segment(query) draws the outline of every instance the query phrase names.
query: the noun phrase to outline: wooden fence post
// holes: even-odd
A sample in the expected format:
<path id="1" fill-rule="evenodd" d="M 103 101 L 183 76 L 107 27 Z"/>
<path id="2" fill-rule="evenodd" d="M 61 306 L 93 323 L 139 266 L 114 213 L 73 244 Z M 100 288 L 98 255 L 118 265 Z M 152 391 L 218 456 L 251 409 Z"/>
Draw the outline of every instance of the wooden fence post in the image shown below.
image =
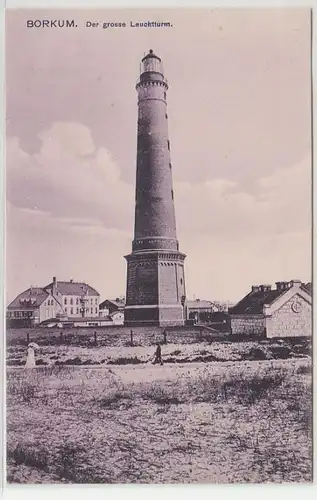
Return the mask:
<path id="1" fill-rule="evenodd" d="M 94 344 L 97 345 L 97 333 L 98 332 L 94 331 Z"/>
<path id="2" fill-rule="evenodd" d="M 135 345 L 133 343 L 133 330 L 130 331 L 130 336 L 131 346 Z"/>
<path id="3" fill-rule="evenodd" d="M 28 333 L 27 331 L 26 336 L 26 338 L 27 346 L 30 342 L 29 331 Z"/>
<path id="4" fill-rule="evenodd" d="M 164 344 L 167 344 L 167 334 L 165 329 L 163 333 L 164 339 Z"/>
<path id="5" fill-rule="evenodd" d="M 60 334 L 60 343 L 64 342 L 63 341 L 63 331 L 61 331 Z"/>

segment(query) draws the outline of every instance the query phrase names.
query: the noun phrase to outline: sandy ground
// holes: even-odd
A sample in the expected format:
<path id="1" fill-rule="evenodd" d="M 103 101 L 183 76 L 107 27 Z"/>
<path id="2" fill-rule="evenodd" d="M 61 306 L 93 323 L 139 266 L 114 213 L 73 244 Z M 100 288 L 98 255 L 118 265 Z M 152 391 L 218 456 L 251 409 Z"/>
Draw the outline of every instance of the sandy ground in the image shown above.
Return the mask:
<path id="1" fill-rule="evenodd" d="M 20 368 L 8 368 L 7 442 L 8 446 L 8 481 L 16 483 L 130 483 L 223 483 L 268 482 L 308 482 L 311 476 L 311 451 L 309 426 L 307 422 L 308 394 L 310 385 L 309 360 L 304 359 L 201 363 L 154 366 L 150 364 L 94 367 L 76 367 L 46 373 L 41 367 L 31 374 Z M 263 392 L 264 396 L 250 403 L 241 389 L 241 383 L 246 380 L 268 380 L 272 375 L 278 378 L 283 373 L 283 379 L 280 385 Z M 227 381 L 228 395 L 223 394 L 223 381 Z"/>

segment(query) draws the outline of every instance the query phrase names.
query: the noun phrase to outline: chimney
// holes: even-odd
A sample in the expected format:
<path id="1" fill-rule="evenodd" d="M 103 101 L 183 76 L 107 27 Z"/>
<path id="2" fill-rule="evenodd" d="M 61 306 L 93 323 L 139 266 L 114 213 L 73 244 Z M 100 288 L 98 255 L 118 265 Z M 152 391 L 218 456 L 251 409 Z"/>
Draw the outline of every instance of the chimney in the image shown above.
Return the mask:
<path id="1" fill-rule="evenodd" d="M 70 283 L 73 283 L 73 279 L 70 279 Z"/>
<path id="2" fill-rule="evenodd" d="M 297 279 L 293 279 L 292 281 L 291 279 L 290 286 L 293 287 L 299 287 L 303 284 L 302 283 L 301 281 Z"/>
<path id="3" fill-rule="evenodd" d="M 259 285 L 254 285 L 251 287 L 251 291 L 254 292 L 258 292 L 259 290 Z"/>
<path id="4" fill-rule="evenodd" d="M 55 296 L 56 294 L 57 284 L 56 277 L 53 277 L 52 290 L 52 295 Z"/>
<path id="5" fill-rule="evenodd" d="M 259 285 L 259 290 L 263 292 L 266 292 L 271 291 L 271 287 L 272 289 L 271 285 L 266 284 L 263 284 Z"/>
<path id="6" fill-rule="evenodd" d="M 287 290 L 290 286 L 290 283 L 286 281 L 282 281 L 280 282 L 276 282 L 276 289 L 279 291 Z"/>

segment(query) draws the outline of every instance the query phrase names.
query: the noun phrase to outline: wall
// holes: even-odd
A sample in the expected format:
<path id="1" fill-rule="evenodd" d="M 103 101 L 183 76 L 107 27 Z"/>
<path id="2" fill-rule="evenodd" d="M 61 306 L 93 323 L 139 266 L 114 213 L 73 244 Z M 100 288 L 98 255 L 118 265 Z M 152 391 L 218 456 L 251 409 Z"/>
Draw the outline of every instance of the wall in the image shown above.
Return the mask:
<path id="1" fill-rule="evenodd" d="M 59 300 L 63 306 L 65 312 L 68 317 L 78 317 L 83 315 L 80 311 L 82 305 L 80 301 L 82 296 L 78 295 L 72 295 L 74 296 L 66 295 L 60 295 Z M 88 295 L 86 298 L 85 307 L 86 309 L 85 316 L 90 317 L 99 317 L 99 306 L 100 296 L 92 296 Z"/>
<path id="2" fill-rule="evenodd" d="M 38 320 L 40 323 L 48 319 L 57 317 L 57 314 L 59 314 L 63 312 L 62 308 L 53 296 L 49 296 L 41 305 L 39 309 L 39 318 Z"/>
<path id="3" fill-rule="evenodd" d="M 231 331 L 232 335 L 243 335 L 247 334 L 254 335 L 263 335 L 265 332 L 265 321 L 264 316 L 260 315 L 246 315 L 234 316 L 234 315 L 230 317 Z"/>
<path id="4" fill-rule="evenodd" d="M 274 337 L 288 337 L 311 336 L 312 330 L 312 307 L 307 301 L 297 294 L 293 297 L 275 312 L 273 313 L 271 317 L 266 318 L 267 337 L 271 338 Z"/>

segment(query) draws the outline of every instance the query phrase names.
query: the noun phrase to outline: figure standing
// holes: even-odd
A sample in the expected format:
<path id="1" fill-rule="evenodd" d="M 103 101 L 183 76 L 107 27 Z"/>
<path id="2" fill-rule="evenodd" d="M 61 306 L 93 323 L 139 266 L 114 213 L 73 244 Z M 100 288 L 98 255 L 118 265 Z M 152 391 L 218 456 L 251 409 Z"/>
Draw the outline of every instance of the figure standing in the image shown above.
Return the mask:
<path id="1" fill-rule="evenodd" d="M 27 357 L 26 361 L 25 368 L 34 368 L 36 367 L 35 356 L 35 348 L 38 347 L 37 344 L 33 343 L 31 343 L 28 345 L 27 352 Z"/>
<path id="2" fill-rule="evenodd" d="M 157 344 L 157 346 L 155 354 L 155 358 L 153 363 L 154 365 L 158 363 L 161 363 L 159 364 L 163 365 L 163 362 L 161 356 L 161 348 L 160 344 Z"/>

